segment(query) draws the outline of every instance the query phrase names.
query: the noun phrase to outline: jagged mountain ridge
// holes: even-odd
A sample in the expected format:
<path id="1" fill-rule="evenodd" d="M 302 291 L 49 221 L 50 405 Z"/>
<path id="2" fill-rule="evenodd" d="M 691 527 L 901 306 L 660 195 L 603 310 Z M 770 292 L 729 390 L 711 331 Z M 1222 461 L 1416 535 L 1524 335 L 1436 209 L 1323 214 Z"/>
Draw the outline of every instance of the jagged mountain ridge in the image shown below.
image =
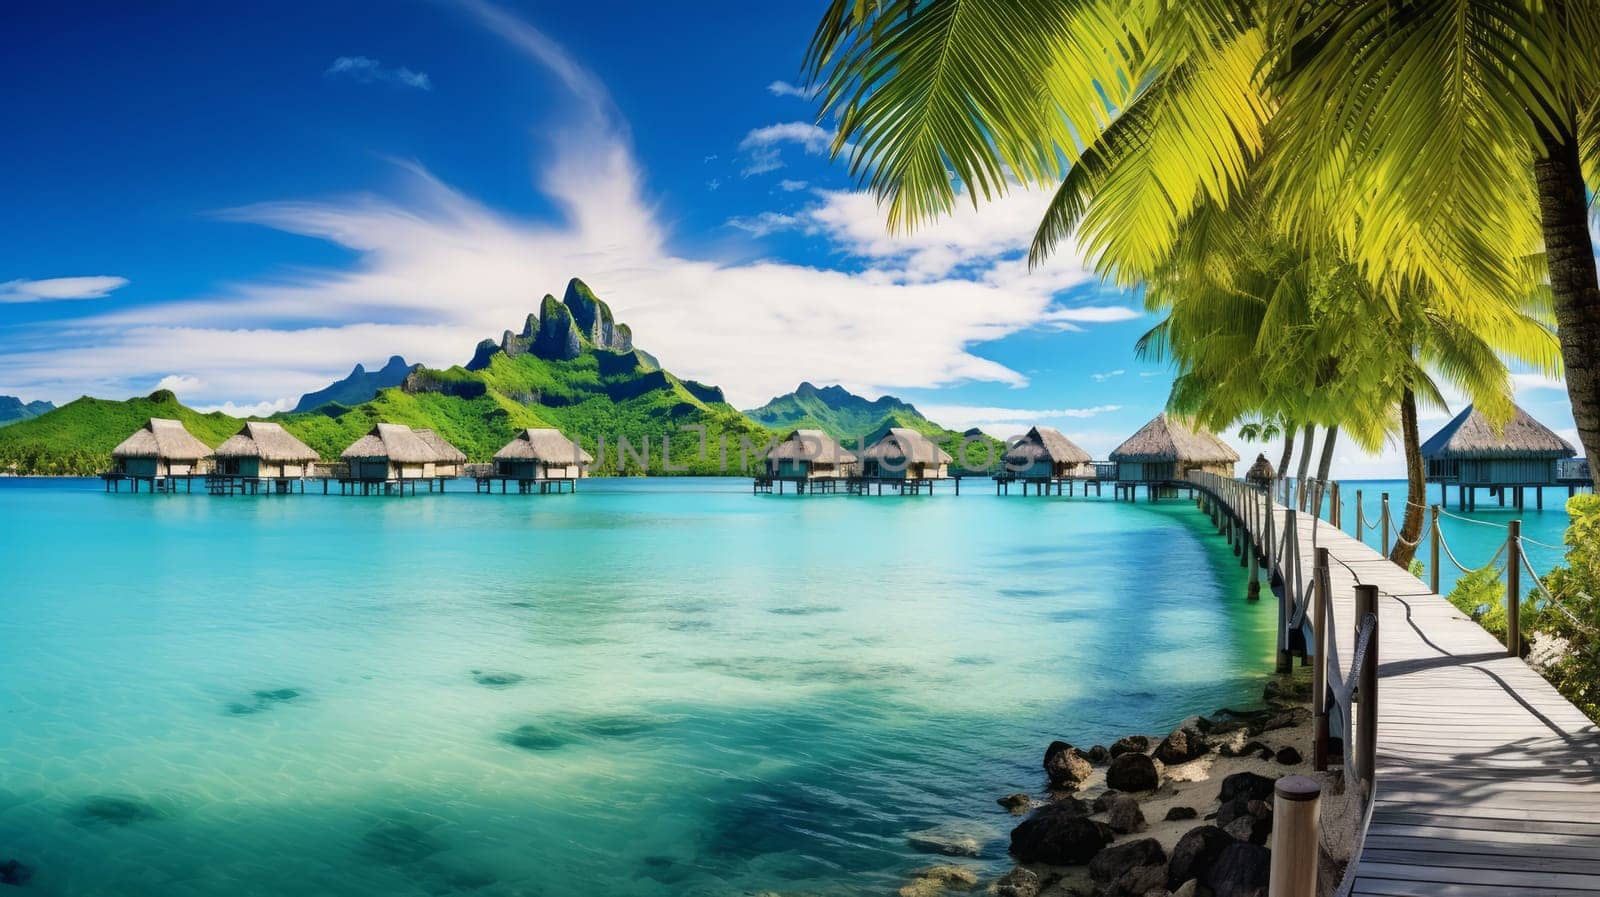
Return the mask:
<path id="1" fill-rule="evenodd" d="M 18 396 L 0 395 L 0 426 L 37 417 L 57 408 L 52 402 L 41 400 L 23 402 Z"/>
<path id="2" fill-rule="evenodd" d="M 350 374 L 320 390 L 303 394 L 293 409 L 296 413 L 310 411 L 327 404 L 355 405 L 374 398 L 382 388 L 400 386 L 414 367 L 401 356 L 394 354 L 382 368 L 368 372 L 361 363 L 356 364 Z"/>
<path id="3" fill-rule="evenodd" d="M 886 395 L 874 400 L 864 398 L 836 385 L 818 387 L 809 382 L 802 382 L 793 392 L 775 397 L 759 408 L 744 411 L 745 415 L 763 426 L 782 431 L 799 428 L 819 428 L 834 438 L 852 442 L 881 434 L 891 427 L 904 427 L 931 435 L 946 437 L 958 434 L 926 418 L 913 405 L 895 397 Z"/>

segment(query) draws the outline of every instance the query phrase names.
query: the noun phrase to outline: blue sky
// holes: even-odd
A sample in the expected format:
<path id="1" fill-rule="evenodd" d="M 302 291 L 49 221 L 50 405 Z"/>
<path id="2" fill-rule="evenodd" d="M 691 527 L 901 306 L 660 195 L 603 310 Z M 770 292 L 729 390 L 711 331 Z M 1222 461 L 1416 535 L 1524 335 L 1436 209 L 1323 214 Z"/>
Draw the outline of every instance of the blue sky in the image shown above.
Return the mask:
<path id="1" fill-rule="evenodd" d="M 817 4 L 742 5 L 489 3 L 476 0 L 283 5 L 61 3 L 9 15 L 0 43 L 8 63 L 0 88 L 10 133 L 0 144 L 0 393 L 64 401 L 82 394 L 121 397 L 168 385 L 194 406 L 271 411 L 361 363 L 378 364 L 394 352 L 434 366 L 465 362 L 477 340 L 511 327 L 572 275 L 585 277 L 672 371 L 718 384 L 743 408 L 805 380 L 906 397 L 946 424 L 1005 430 L 1035 422 L 1057 425 L 1099 456 L 1159 410 L 1171 382 L 1164 369 L 1137 361 L 1131 344 L 1149 326 L 1136 297 L 1102 286 L 1071 252 L 1033 273 L 1019 259 L 1045 197 L 1020 193 L 901 238 L 887 235 L 878 209 L 825 154 L 829 125 L 795 84 Z M 1526 379 L 1520 400 L 1558 430 L 1572 427 L 1561 388 Z M 1377 459 L 1340 452 L 1346 475 L 1397 471 L 1392 451 Z"/>

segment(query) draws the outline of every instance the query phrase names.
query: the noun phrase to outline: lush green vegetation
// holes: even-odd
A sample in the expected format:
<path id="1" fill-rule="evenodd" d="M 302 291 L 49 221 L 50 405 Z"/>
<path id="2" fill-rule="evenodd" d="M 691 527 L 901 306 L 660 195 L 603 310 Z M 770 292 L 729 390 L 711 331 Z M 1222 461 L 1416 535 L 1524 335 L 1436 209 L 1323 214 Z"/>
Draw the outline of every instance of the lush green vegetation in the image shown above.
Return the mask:
<path id="1" fill-rule="evenodd" d="M 522 427 L 555 427 L 574 437 L 598 459 L 596 473 L 642 473 L 635 459 L 644 456 L 652 472 L 723 473 L 721 444 L 727 445 L 728 472 L 739 473 L 741 439 L 755 447 L 745 454 L 759 456 L 772 434 L 722 401 L 718 390 L 658 370 L 636 354 L 590 350 L 572 360 L 552 361 L 529 355 L 496 355 L 484 371 L 419 369 L 407 387 L 382 389 L 372 400 L 350 407 L 332 403 L 313 411 L 274 415 L 273 419 L 330 460 L 379 421 L 433 428 L 476 461 L 486 461 Z M 197 438 L 214 446 L 237 431 L 243 420 L 219 413 L 201 414 L 180 404 L 172 393 L 162 390 L 147 397 L 122 401 L 82 398 L 52 413 L 0 430 L 0 467 L 26 474 L 91 474 L 108 468 L 112 448 L 151 417 L 179 418 Z M 619 457 L 618 440 L 627 440 L 628 457 Z M 703 426 L 707 442 L 705 457 L 700 456 L 701 432 Z"/>
<path id="2" fill-rule="evenodd" d="M 947 446 L 960 440 L 960 435 L 929 420 L 910 404 L 891 396 L 868 400 L 835 385 L 820 388 L 804 381 L 795 391 L 775 398 L 759 408 L 746 411 L 746 415 L 763 426 L 780 431 L 804 428 L 819 429 L 836 439 L 853 445 L 860 439 L 872 437 L 891 427 L 902 427 L 946 441 Z"/>
<path id="3" fill-rule="evenodd" d="M 1569 500 L 1567 509 L 1572 522 L 1564 538 L 1568 549 L 1565 566 L 1556 568 L 1543 579 L 1557 605 L 1538 597 L 1539 612 L 1531 628 L 1556 640 L 1544 657 L 1530 658 L 1553 684 L 1591 718 L 1600 721 L 1600 496 L 1580 495 Z"/>

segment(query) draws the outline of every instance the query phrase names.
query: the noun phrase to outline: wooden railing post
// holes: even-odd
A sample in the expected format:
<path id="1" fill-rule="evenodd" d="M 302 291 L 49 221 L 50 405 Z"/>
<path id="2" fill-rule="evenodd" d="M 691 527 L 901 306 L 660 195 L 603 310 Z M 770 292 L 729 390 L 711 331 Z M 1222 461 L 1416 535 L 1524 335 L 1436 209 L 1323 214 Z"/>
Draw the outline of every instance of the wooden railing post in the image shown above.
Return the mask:
<path id="1" fill-rule="evenodd" d="M 1275 786 L 1268 897 L 1316 897 L 1319 866 L 1320 785 L 1316 780 L 1300 775 L 1290 775 L 1278 779 Z"/>
<path id="2" fill-rule="evenodd" d="M 1298 584 L 1292 572 L 1297 563 L 1298 551 L 1296 521 L 1296 511 L 1292 508 L 1285 510 L 1285 530 L 1288 535 L 1288 550 L 1293 553 L 1283 561 L 1283 585 L 1280 595 L 1277 646 L 1276 673 L 1287 674 L 1292 672 L 1292 660 L 1288 640 L 1288 626 L 1292 618 L 1294 602 L 1298 600 L 1299 591 Z"/>
<path id="3" fill-rule="evenodd" d="M 1342 527 L 1342 504 L 1340 496 L 1340 482 L 1334 481 L 1331 485 L 1330 522 L 1336 529 Z"/>
<path id="4" fill-rule="evenodd" d="M 1356 506 L 1356 519 L 1354 535 L 1358 542 L 1364 543 L 1364 533 L 1365 525 L 1363 499 L 1363 491 L 1358 489 L 1356 493 L 1355 508 Z"/>
<path id="5" fill-rule="evenodd" d="M 1327 770 L 1328 724 L 1327 655 L 1329 606 L 1329 549 L 1320 546 L 1316 551 L 1313 586 L 1314 614 L 1313 618 L 1315 662 L 1313 666 L 1313 679 L 1312 690 L 1314 717 L 1314 735 L 1313 744 L 1314 768 L 1319 771 Z"/>
<path id="6" fill-rule="evenodd" d="M 1386 558 L 1390 553 L 1390 516 L 1389 493 L 1382 493 L 1381 519 L 1382 535 L 1382 553 Z"/>
<path id="7" fill-rule="evenodd" d="M 1438 505 L 1431 505 L 1430 543 L 1430 561 L 1429 565 L 1430 583 L 1430 589 L 1435 594 L 1440 594 L 1440 562 L 1441 552 L 1440 537 L 1440 509 Z"/>
<path id="8" fill-rule="evenodd" d="M 1377 625 L 1378 589 L 1376 585 L 1356 585 L 1355 606 L 1355 620 L 1358 643 L 1361 625 L 1369 614 L 1374 618 L 1374 629 L 1357 676 L 1357 697 L 1360 706 L 1356 721 L 1356 759 L 1361 779 L 1371 783 L 1375 773 L 1378 713 L 1378 666 L 1379 630 Z"/>
<path id="9" fill-rule="evenodd" d="M 1520 577 L 1522 562 L 1522 547 L 1520 541 L 1520 520 L 1511 520 L 1508 525 L 1507 551 L 1506 608 L 1506 619 L 1507 623 L 1506 642 L 1508 654 L 1513 657 L 1520 657 L 1521 649 L 1520 616 L 1520 598 L 1521 586 Z"/>

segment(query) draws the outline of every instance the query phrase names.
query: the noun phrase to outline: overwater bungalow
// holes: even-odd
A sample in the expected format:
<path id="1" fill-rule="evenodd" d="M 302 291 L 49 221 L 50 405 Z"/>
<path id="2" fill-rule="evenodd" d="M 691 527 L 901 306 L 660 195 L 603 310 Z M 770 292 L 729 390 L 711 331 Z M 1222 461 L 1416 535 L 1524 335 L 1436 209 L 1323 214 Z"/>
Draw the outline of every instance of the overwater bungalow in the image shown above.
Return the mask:
<path id="1" fill-rule="evenodd" d="M 1512 417 L 1498 433 L 1490 421 L 1473 406 L 1469 406 L 1421 445 L 1428 483 L 1440 483 L 1441 505 L 1448 507 L 1448 486 L 1457 485 L 1459 507 L 1475 509 L 1478 488 L 1486 488 L 1504 507 L 1508 490 L 1517 509 L 1524 506 L 1524 489 L 1533 488 L 1537 507 L 1543 508 L 1543 486 L 1567 485 L 1571 493 L 1579 483 L 1562 478 L 1561 462 L 1577 455 L 1572 445 L 1516 405 Z"/>
<path id="2" fill-rule="evenodd" d="M 519 493 L 576 491 L 576 480 L 588 475 L 587 468 L 595 459 L 574 441 L 552 428 L 523 429 L 494 455 L 492 471 L 477 478 L 479 491 L 492 491 L 492 481 L 500 480 L 502 493 L 506 492 L 508 483 L 517 482 Z"/>
<path id="3" fill-rule="evenodd" d="M 438 479 L 462 476 L 468 459 L 465 453 L 437 434 L 433 429 L 419 428 L 412 432 L 435 452 L 434 475 Z"/>
<path id="4" fill-rule="evenodd" d="M 1039 495 L 1049 495 L 1053 486 L 1056 495 L 1062 494 L 1064 486 L 1070 490 L 1075 480 L 1084 480 L 1087 495 L 1088 482 L 1096 480 L 1096 469 L 1089 454 L 1057 429 L 1035 426 L 1005 452 L 1002 465 L 996 476 L 997 491 L 1009 491 L 1009 483 L 1021 482 L 1024 496 L 1030 483 Z"/>
<path id="5" fill-rule="evenodd" d="M 339 478 L 341 495 L 348 487 L 362 495 L 376 492 L 403 493 L 408 485 L 413 495 L 418 481 L 426 481 L 431 492 L 437 476 L 435 450 L 407 425 L 380 423 L 345 450 L 340 457 L 349 465 L 346 475 Z"/>
<path id="6" fill-rule="evenodd" d="M 796 495 L 808 492 L 836 492 L 839 482 L 846 482 L 858 471 L 860 459 L 822 430 L 801 428 L 792 431 L 767 454 L 765 475 L 756 478 L 756 492 L 770 492 L 775 484 L 781 494 L 784 483 L 794 483 Z"/>
<path id="7" fill-rule="evenodd" d="M 216 461 L 214 472 L 208 480 L 208 487 L 213 494 L 230 494 L 246 491 L 256 494 L 264 484 L 270 491 L 287 492 L 295 482 L 300 483 L 300 491 L 304 492 L 304 480 L 313 474 L 314 466 L 319 457 L 317 452 L 273 422 L 247 421 L 236 434 L 223 442 L 215 451 Z"/>
<path id="8" fill-rule="evenodd" d="M 931 493 L 935 481 L 949 479 L 949 466 L 953 460 L 952 456 L 929 437 L 914 430 L 896 427 L 888 429 L 879 439 L 860 453 L 862 492 L 866 482 L 877 482 L 881 494 L 883 483 L 889 483 L 903 494 L 914 494 L 925 489 Z"/>
<path id="9" fill-rule="evenodd" d="M 1138 486 L 1143 484 L 1151 501 L 1160 494 L 1173 492 L 1185 482 L 1190 471 L 1202 471 L 1232 477 L 1239 458 L 1238 453 L 1210 431 L 1192 429 L 1163 412 L 1148 423 L 1109 455 L 1117 465 L 1117 492 L 1131 500 Z"/>
<path id="10" fill-rule="evenodd" d="M 137 493 L 141 482 L 148 484 L 151 491 L 173 491 L 179 481 L 184 483 L 187 491 L 192 491 L 192 477 L 206 475 L 212 449 L 188 432 L 180 420 L 152 418 L 112 450 L 113 468 L 101 476 L 108 490 L 120 491 L 120 483 L 127 480 Z"/>

